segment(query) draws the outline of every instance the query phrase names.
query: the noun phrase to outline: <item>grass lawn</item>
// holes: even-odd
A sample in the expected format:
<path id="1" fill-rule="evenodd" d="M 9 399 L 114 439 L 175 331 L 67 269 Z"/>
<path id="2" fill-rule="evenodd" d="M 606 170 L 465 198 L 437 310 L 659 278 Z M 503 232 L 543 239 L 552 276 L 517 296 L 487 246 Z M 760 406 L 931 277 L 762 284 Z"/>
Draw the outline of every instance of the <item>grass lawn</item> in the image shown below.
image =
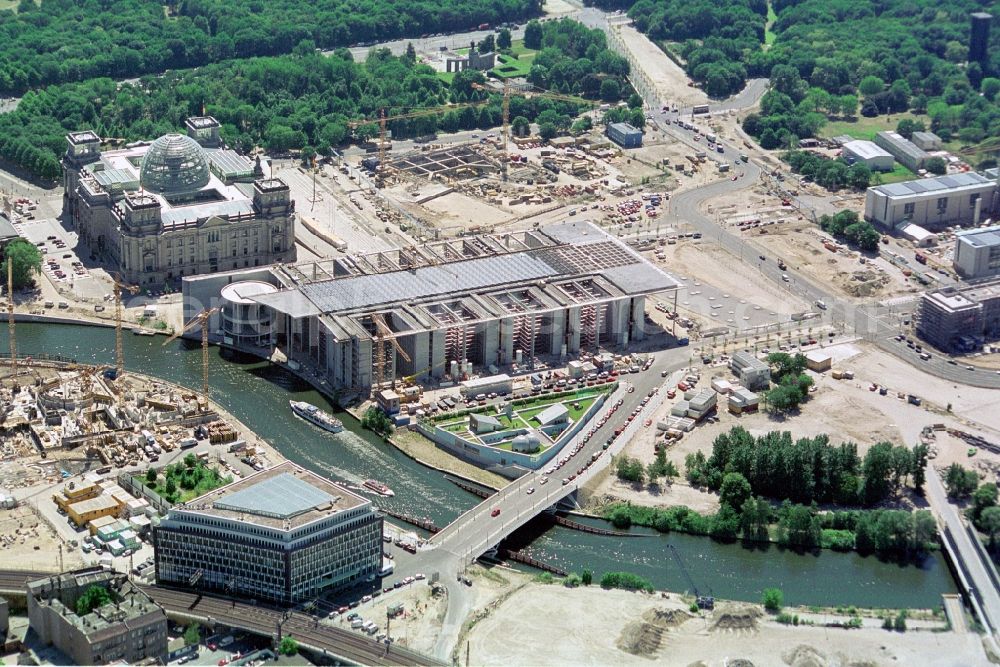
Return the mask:
<path id="1" fill-rule="evenodd" d="M 859 116 L 854 121 L 828 121 L 820 131 L 820 137 L 829 138 L 845 134 L 850 135 L 856 139 L 873 140 L 876 133 L 885 130 L 894 130 L 900 120 L 907 119 L 919 120 L 929 127 L 930 119 L 925 115 L 918 115 L 907 113 L 901 114 L 883 115 L 871 118 Z"/>
<path id="2" fill-rule="evenodd" d="M 917 179 L 918 175 L 899 163 L 895 163 L 892 172 L 880 172 L 873 176 L 872 181 L 872 185 L 887 184 Z"/>
<path id="3" fill-rule="evenodd" d="M 231 482 L 232 477 L 222 475 L 216 470 L 199 463 L 192 467 L 187 466 L 183 463 L 178 463 L 167 467 L 160 471 L 154 483 L 150 484 L 146 479 L 144 475 L 140 477 L 141 482 L 166 500 L 175 504 L 186 502 Z M 172 480 L 176 489 L 173 495 L 167 493 L 167 486 L 168 480 Z"/>
<path id="4" fill-rule="evenodd" d="M 437 72 L 437 77 L 445 83 L 449 85 L 451 84 L 455 76 L 455 72 Z"/>
<path id="5" fill-rule="evenodd" d="M 767 18 L 765 28 L 765 36 L 763 48 L 766 50 L 772 46 L 776 39 L 776 34 L 770 29 L 776 20 L 777 16 L 770 2 L 768 2 L 767 9 Z"/>

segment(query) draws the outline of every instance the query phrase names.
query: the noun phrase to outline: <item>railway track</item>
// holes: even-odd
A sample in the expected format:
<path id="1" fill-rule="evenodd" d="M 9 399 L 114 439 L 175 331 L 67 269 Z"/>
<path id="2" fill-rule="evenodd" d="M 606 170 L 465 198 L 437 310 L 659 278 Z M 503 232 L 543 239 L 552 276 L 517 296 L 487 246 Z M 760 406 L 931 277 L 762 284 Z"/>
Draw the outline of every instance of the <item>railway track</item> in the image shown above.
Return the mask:
<path id="1" fill-rule="evenodd" d="M 26 592 L 26 588 L 27 582 L 42 578 L 54 574 L 53 572 L 48 572 L 28 570 L 2 570 L 0 573 L 0 590 L 15 592 L 13 591 Z"/>
<path id="2" fill-rule="evenodd" d="M 426 656 L 407 649 L 374 641 L 357 633 L 319 623 L 319 619 L 301 612 L 292 612 L 283 620 L 286 612 L 268 607 L 246 604 L 226 599 L 156 586 L 143 586 L 144 590 L 159 604 L 171 613 L 206 619 L 266 636 L 275 636 L 280 623 L 282 635 L 293 635 L 303 647 L 317 651 L 322 651 L 359 665 L 437 665 L 442 664 Z"/>

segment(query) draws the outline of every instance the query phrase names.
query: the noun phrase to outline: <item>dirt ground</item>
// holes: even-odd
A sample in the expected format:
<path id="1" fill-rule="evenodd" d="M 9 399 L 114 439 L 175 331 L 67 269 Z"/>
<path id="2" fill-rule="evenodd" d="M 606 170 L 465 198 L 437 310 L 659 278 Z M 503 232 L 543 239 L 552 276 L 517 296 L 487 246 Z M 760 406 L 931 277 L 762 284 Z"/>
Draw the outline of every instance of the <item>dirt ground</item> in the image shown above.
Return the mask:
<path id="1" fill-rule="evenodd" d="M 439 448 L 431 441 L 417 432 L 405 429 L 399 429 L 393 434 L 392 441 L 398 448 L 408 455 L 416 458 L 428 465 L 473 479 L 492 488 L 500 488 L 510 482 L 496 474 L 461 460 Z"/>
<path id="2" fill-rule="evenodd" d="M 631 26 L 622 26 L 620 30 L 624 43 L 636 61 L 646 63 L 643 69 L 650 77 L 660 99 L 669 100 L 672 105 L 685 106 L 708 103 L 708 96 L 700 89 L 688 85 L 689 79 L 681 67 L 675 63 L 644 35 Z"/>
<path id="3" fill-rule="evenodd" d="M 654 257 L 648 257 L 672 273 L 686 278 L 687 291 L 697 290 L 696 282 L 703 282 L 725 292 L 739 295 L 752 294 L 752 303 L 770 312 L 787 314 L 808 309 L 809 304 L 777 286 L 773 281 L 763 277 L 751 264 L 744 262 L 734 262 L 732 256 L 709 238 L 680 240 L 674 245 L 659 246 L 657 250 L 665 254 L 665 259 L 659 261 Z M 727 270 L 720 271 L 719 266 L 726 266 Z"/>
<path id="4" fill-rule="evenodd" d="M 666 599 L 646 594 L 604 590 L 594 587 L 573 589 L 532 583 L 518 590 L 474 626 L 469 635 L 469 663 L 481 665 L 642 665 L 661 664 L 709 667 L 728 665 L 788 665 L 794 667 L 823 667 L 835 665 L 920 665 L 931 666 L 985 664 L 985 658 L 977 635 L 911 631 L 904 634 L 866 628 L 854 630 L 803 626 L 793 627 L 776 624 L 755 605 L 720 603 L 714 611 L 694 615 L 675 594 Z"/>
<path id="5" fill-rule="evenodd" d="M 49 524 L 41 519 L 31 505 L 22 505 L 16 508 L 8 510 L 0 510 L 0 561 L 10 566 L 22 569 L 59 570 L 59 551 L 62 541 Z M 78 550 L 65 548 L 63 552 L 62 566 L 66 569 L 80 565 L 83 561 Z"/>

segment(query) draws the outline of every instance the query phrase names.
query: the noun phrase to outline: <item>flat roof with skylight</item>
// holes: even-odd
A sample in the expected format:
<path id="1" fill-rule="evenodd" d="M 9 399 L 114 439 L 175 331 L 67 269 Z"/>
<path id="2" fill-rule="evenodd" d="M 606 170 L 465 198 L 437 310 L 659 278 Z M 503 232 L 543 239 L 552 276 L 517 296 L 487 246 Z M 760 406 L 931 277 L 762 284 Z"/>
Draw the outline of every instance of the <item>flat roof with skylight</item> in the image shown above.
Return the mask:
<path id="1" fill-rule="evenodd" d="M 210 492 L 174 509 L 183 512 L 195 512 L 216 517 L 258 524 L 273 528 L 293 529 L 343 511 L 358 507 L 370 501 L 328 480 L 291 462 L 286 461 L 276 466 Z"/>

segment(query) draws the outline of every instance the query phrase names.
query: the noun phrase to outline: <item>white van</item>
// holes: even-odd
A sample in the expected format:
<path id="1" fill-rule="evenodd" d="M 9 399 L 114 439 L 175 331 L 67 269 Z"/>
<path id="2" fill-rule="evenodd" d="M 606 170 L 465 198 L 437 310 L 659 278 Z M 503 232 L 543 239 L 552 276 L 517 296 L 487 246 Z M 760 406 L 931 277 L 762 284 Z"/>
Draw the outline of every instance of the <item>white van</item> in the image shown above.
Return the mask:
<path id="1" fill-rule="evenodd" d="M 815 303 L 816 307 L 825 310 L 827 307 L 826 303 L 822 300 L 817 300 Z"/>

